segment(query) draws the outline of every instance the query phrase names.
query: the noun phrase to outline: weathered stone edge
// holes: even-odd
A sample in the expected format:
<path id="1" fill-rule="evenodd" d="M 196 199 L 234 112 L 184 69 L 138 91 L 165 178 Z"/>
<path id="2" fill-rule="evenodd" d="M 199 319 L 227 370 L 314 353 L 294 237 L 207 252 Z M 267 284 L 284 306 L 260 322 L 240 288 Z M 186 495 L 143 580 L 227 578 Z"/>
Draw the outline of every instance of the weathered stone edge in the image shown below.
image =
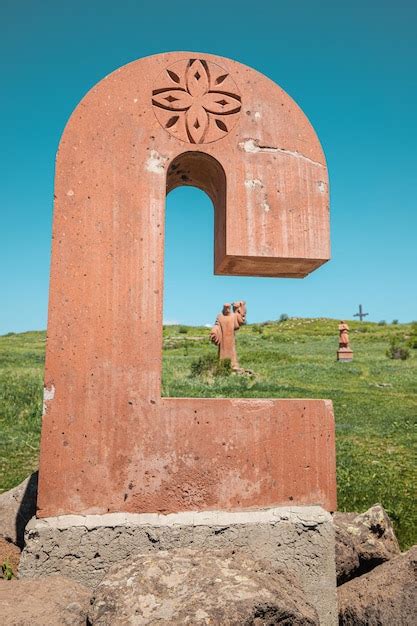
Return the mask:
<path id="1" fill-rule="evenodd" d="M 294 506 L 292 507 L 278 507 L 259 510 L 233 511 L 188 511 L 164 515 L 155 513 L 136 514 L 132 513 L 111 513 L 99 515 L 92 514 L 86 515 L 65 515 L 40 519 L 32 518 L 26 527 L 26 531 L 42 528 L 52 528 L 61 530 L 79 526 L 90 529 L 104 527 L 154 526 L 158 527 L 179 526 L 212 526 L 260 524 L 267 524 L 281 522 L 299 523 L 304 526 L 313 528 L 326 523 L 333 523 L 331 515 L 319 506 L 300 507 Z"/>

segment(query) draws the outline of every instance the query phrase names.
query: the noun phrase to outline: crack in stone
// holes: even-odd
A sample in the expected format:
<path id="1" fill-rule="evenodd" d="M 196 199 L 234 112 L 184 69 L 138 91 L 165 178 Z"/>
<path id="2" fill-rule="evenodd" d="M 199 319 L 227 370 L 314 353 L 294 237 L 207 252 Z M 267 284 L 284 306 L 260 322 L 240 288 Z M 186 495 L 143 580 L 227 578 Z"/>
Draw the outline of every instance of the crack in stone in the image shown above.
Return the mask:
<path id="1" fill-rule="evenodd" d="M 248 153 L 256 153 L 260 152 L 269 153 L 280 153 L 289 156 L 304 160 L 312 164 L 320 167 L 325 168 L 323 164 L 313 160 L 303 154 L 296 151 L 292 151 L 282 148 L 271 146 L 266 146 L 260 145 L 258 140 L 249 139 L 239 143 L 239 148 Z"/>

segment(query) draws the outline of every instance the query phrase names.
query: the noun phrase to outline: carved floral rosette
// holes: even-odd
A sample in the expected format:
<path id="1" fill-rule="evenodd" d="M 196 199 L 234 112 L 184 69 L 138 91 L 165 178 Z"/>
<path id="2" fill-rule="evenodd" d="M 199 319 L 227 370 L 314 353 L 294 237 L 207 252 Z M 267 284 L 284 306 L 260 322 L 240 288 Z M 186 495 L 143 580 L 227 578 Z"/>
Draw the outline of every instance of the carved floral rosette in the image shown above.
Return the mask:
<path id="1" fill-rule="evenodd" d="M 159 75 L 154 89 L 152 93 L 152 103 L 155 114 L 162 127 L 175 137 L 185 142 L 196 144 L 210 143 L 224 138 L 237 123 L 241 109 L 241 98 L 234 80 L 224 68 L 212 62 L 201 59 L 185 59 L 171 65 Z"/>

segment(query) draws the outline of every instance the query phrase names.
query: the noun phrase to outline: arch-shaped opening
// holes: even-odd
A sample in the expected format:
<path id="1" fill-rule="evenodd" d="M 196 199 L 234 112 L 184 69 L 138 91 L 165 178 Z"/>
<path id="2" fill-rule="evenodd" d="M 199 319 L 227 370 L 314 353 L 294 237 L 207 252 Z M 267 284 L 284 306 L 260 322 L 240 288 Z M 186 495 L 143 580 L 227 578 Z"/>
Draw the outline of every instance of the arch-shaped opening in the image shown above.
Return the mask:
<path id="1" fill-rule="evenodd" d="M 200 309 L 196 316 L 189 317 L 186 307 L 194 308 L 196 301 L 203 299 L 202 284 L 207 290 L 207 282 L 216 272 L 216 263 L 224 256 L 225 236 L 226 179 L 225 171 L 218 161 L 209 155 L 196 151 L 184 153 L 176 157 L 168 167 L 166 186 L 167 195 L 165 215 L 163 303 L 163 317 L 164 323 L 173 327 L 164 331 L 164 347 L 175 349 L 175 367 L 181 370 L 182 362 L 189 368 L 188 359 L 201 348 L 200 342 L 195 343 L 202 330 L 193 333 L 193 341 L 189 341 L 189 333 L 185 324 L 200 325 L 214 322 L 213 312 L 206 311 L 204 320 Z M 172 379 L 177 377 L 172 370 L 173 360 L 164 351 L 162 360 L 161 383 L 163 396 L 183 395 L 180 381 L 180 388 L 172 387 Z M 208 354 L 215 348 L 204 342 Z M 177 347 L 182 355 L 178 362 Z M 169 199 L 168 196 L 173 190 L 178 190 Z M 213 238 L 213 245 L 208 241 L 208 237 Z"/>
<path id="2" fill-rule="evenodd" d="M 170 164 L 167 171 L 167 179 L 166 183 L 167 195 L 174 189 L 181 186 L 192 186 L 202 190 L 209 196 L 213 203 L 214 211 L 214 274 L 225 254 L 226 236 L 226 177 L 223 167 L 213 156 L 201 152 L 190 151 L 178 155 Z"/>

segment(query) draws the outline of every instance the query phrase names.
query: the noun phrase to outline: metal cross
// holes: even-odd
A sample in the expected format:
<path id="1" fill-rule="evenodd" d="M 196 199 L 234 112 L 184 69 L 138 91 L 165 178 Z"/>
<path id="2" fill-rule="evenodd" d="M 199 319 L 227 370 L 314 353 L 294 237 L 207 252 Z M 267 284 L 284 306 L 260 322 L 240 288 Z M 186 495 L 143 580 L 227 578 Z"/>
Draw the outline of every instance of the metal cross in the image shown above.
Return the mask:
<path id="1" fill-rule="evenodd" d="M 361 304 L 359 304 L 359 312 L 354 314 L 355 317 L 359 317 L 361 322 L 362 320 L 363 322 L 363 318 L 370 314 L 368 313 L 364 313 Z"/>

